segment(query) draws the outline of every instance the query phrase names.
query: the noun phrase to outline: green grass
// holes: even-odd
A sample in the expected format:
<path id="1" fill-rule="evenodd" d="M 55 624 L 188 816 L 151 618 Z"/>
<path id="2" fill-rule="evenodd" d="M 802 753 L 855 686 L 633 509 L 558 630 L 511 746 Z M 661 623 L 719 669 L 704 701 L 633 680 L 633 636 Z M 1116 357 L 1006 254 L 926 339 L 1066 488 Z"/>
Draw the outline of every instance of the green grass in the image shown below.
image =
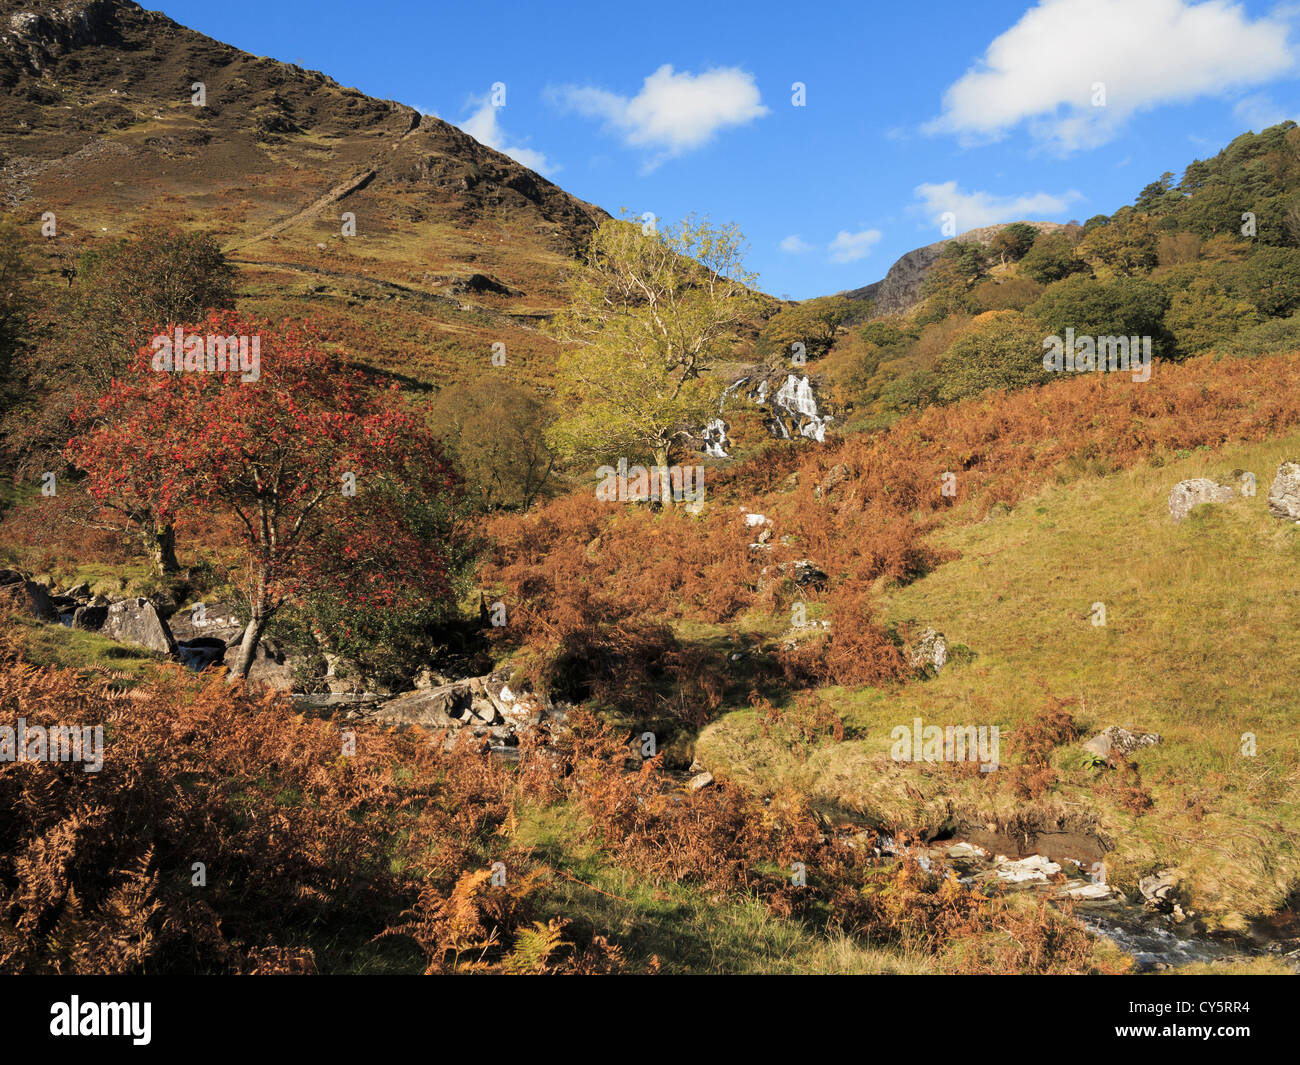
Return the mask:
<path id="1" fill-rule="evenodd" d="M 1300 529 L 1267 514 L 1266 494 L 1279 461 L 1300 454 L 1300 435 L 1282 440 L 1189 455 L 1107 476 L 1084 473 L 1071 483 L 1053 485 L 991 521 L 947 525 L 934 540 L 961 555 L 908 587 L 889 590 L 881 605 L 886 620 L 928 623 L 978 653 L 974 662 L 947 667 L 936 680 L 910 682 L 893 691 L 824 689 L 820 696 L 846 718 L 854 738 L 841 744 L 800 745 L 761 735 L 753 711 L 737 710 L 706 728 L 696 746 L 705 764 L 766 791 L 792 784 L 827 802 L 896 824 L 937 827 L 954 819 L 1011 821 L 1027 815 L 1063 818 L 1079 828 L 1093 827 L 1113 848 L 1107 859 L 1109 878 L 1125 887 L 1156 868 L 1181 868 L 1197 909 L 1224 916 L 1227 924 L 1280 907 L 1299 882 L 1300 738 L 1295 727 L 1300 659 Z M 1003 763 L 1018 761 L 1016 733 L 1044 707 L 1049 695 L 1074 701 L 1071 712 L 1087 736 L 1111 724 L 1160 732 L 1165 742 L 1136 757 L 1156 805 L 1140 818 L 1125 810 L 1105 786 L 1114 773 L 1085 768 L 1077 745 L 1055 753 L 1062 782 L 1034 804 L 1017 800 L 998 773 L 979 777 L 889 760 L 890 730 L 919 716 L 928 724 L 999 724 Z M 1195 510 L 1183 524 L 1174 524 L 1165 509 L 1169 490 L 1178 480 L 1199 476 L 1229 479 L 1236 468 L 1256 473 L 1257 496 Z M 1090 612 L 1096 602 L 1105 603 L 1106 626 L 1093 626 Z M 1255 736 L 1256 754 L 1241 754 L 1245 733 Z"/>
<path id="2" fill-rule="evenodd" d="M 127 687 L 139 682 L 166 661 L 163 657 L 142 648 L 126 645 L 92 633 L 16 616 L 11 619 L 20 632 L 26 660 L 32 665 L 43 668 L 63 668 L 85 670 L 107 670 L 126 675 Z"/>
<path id="3" fill-rule="evenodd" d="M 917 974 L 931 971 L 927 958 L 886 947 L 868 946 L 842 934 L 823 932 L 795 921 L 774 917 L 759 899 L 720 898 L 700 887 L 667 884 L 659 887 L 603 858 L 596 845 L 589 843 L 582 818 L 569 807 L 522 808 L 514 841 L 532 850 L 535 857 L 561 873 L 553 879 L 543 903 L 544 918 L 557 917 L 572 921 L 571 935 L 598 929 L 612 935 L 633 970 L 645 969 L 654 958 L 664 973 L 835 974 Z"/>

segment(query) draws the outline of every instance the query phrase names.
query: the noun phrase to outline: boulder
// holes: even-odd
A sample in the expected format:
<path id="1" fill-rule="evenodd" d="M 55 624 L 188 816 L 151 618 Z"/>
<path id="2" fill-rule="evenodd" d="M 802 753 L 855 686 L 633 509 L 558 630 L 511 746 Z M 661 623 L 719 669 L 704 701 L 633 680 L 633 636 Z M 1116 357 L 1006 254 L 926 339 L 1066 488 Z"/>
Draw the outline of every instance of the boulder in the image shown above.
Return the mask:
<path id="1" fill-rule="evenodd" d="M 58 614 L 45 587 L 33 581 L 24 579 L 20 576 L 18 581 L 11 581 L 0 585 L 0 604 L 11 608 L 22 614 L 44 621 L 57 621 Z"/>
<path id="2" fill-rule="evenodd" d="M 1113 892 L 1112 888 L 1108 885 L 1103 883 L 1089 883 L 1070 888 L 1065 892 L 1068 897 L 1080 900 L 1100 900 L 1109 898 Z"/>
<path id="3" fill-rule="evenodd" d="M 1180 878 L 1176 870 L 1168 869 L 1143 878 L 1139 882 L 1139 889 L 1148 907 L 1168 912 L 1177 909 Z"/>
<path id="4" fill-rule="evenodd" d="M 909 662 L 913 669 L 923 672 L 929 669 L 937 673 L 944 667 L 948 658 L 948 649 L 945 636 L 936 630 L 926 627 L 920 634 L 909 650 L 908 655 Z"/>
<path id="5" fill-rule="evenodd" d="M 795 584 L 802 588 L 810 587 L 816 589 L 822 589 L 830 577 L 816 564 L 810 560 L 803 559 L 780 564 L 779 569 L 782 574 L 789 577 Z"/>
<path id="6" fill-rule="evenodd" d="M 820 498 L 828 494 L 851 476 L 850 468 L 844 464 L 838 464 L 830 468 L 815 489 L 814 494 L 816 498 Z"/>
<path id="7" fill-rule="evenodd" d="M 293 663 L 275 642 L 262 639 L 256 650 L 247 677 L 249 682 L 258 682 L 279 691 L 292 691 L 295 686 Z M 239 655 L 240 636 L 229 644 L 222 663 L 233 672 Z"/>
<path id="8" fill-rule="evenodd" d="M 21 582 L 25 580 L 22 574 L 15 570 L 11 569 L 0 569 L 0 586 L 4 586 Z"/>
<path id="9" fill-rule="evenodd" d="M 131 644 L 164 654 L 176 654 L 177 646 L 171 630 L 150 599 L 140 597 L 115 602 L 107 607 L 104 621 L 99 631 L 103 635 L 118 641 Z"/>
<path id="10" fill-rule="evenodd" d="M 1117 726 L 1110 726 L 1082 745 L 1084 749 L 1103 758 L 1109 758 L 1112 753 L 1121 753 L 1126 755 L 1140 748 L 1158 744 L 1163 741 L 1158 734 L 1143 732 L 1135 733 Z"/>
<path id="11" fill-rule="evenodd" d="M 378 705 L 364 716 L 381 724 L 401 725 L 415 725 L 432 729 L 457 728 L 465 724 L 470 716 L 471 695 L 467 683 L 459 682 L 434 688 L 417 690 L 403 693 Z"/>
<path id="12" fill-rule="evenodd" d="M 997 877 L 1015 883 L 1046 882 L 1049 876 L 1055 875 L 1061 871 L 1061 866 L 1041 855 L 1032 855 L 1023 859 L 1001 863 L 997 869 Z"/>
<path id="13" fill-rule="evenodd" d="M 202 637 L 224 639 L 228 644 L 237 636 L 241 636 L 246 623 L 237 615 L 235 604 L 220 602 L 204 603 L 202 612 L 194 610 L 195 603 L 174 611 L 169 618 L 169 626 L 177 640 L 188 640 Z"/>
<path id="14" fill-rule="evenodd" d="M 1286 461 L 1280 465 L 1271 486 L 1267 499 L 1268 508 L 1271 515 L 1276 518 L 1300 523 L 1300 462 Z"/>
<path id="15" fill-rule="evenodd" d="M 1182 521 L 1194 506 L 1206 503 L 1221 503 L 1230 502 L 1234 497 L 1234 487 L 1222 485 L 1208 478 L 1197 478 L 1180 482 L 1171 490 L 1168 501 L 1168 509 L 1175 521 Z"/>
<path id="16" fill-rule="evenodd" d="M 68 597 L 75 600 L 90 600 L 90 585 L 86 582 L 81 583 L 67 590 L 64 594 Z"/>
<path id="17" fill-rule="evenodd" d="M 71 628 L 80 630 L 97 632 L 103 627 L 108 611 L 108 605 L 87 604 L 79 607 L 74 611 Z"/>

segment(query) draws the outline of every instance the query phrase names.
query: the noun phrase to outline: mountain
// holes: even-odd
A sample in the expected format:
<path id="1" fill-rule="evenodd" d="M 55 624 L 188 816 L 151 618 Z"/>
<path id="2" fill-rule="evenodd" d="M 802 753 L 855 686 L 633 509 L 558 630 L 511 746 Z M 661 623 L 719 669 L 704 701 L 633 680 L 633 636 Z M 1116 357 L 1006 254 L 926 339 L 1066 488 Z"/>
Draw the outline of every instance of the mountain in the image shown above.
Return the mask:
<path id="1" fill-rule="evenodd" d="M 838 294 L 850 299 L 873 301 L 875 314 L 892 314 L 903 313 L 915 307 L 921 301 L 921 288 L 928 273 L 950 240 L 944 240 L 909 251 L 894 262 L 883 279 L 858 289 L 846 291 Z M 1008 226 L 1018 223 L 1011 222 L 968 230 L 952 239 L 989 246 L 996 235 Z M 1025 222 L 1043 232 L 1051 232 L 1067 228 L 1064 224 L 1049 222 Z"/>
<path id="2" fill-rule="evenodd" d="M 241 270 L 240 308 L 257 314 L 313 318 L 364 364 L 421 381 L 463 377 L 491 359 L 493 343 L 506 344 L 508 366 L 534 384 L 546 380 L 556 349 L 536 325 L 558 306 L 564 267 L 606 214 L 447 123 L 397 102 L 374 99 L 314 71 L 239 51 L 124 0 L 0 0 L 0 207 L 37 231 L 45 212 L 54 212 L 58 235 L 44 242 L 50 274 L 94 239 L 125 236 L 147 222 L 211 228 Z M 355 215 L 355 236 L 342 236 L 344 211 Z M 203 84 L 203 107 L 194 104 L 195 82 Z"/>

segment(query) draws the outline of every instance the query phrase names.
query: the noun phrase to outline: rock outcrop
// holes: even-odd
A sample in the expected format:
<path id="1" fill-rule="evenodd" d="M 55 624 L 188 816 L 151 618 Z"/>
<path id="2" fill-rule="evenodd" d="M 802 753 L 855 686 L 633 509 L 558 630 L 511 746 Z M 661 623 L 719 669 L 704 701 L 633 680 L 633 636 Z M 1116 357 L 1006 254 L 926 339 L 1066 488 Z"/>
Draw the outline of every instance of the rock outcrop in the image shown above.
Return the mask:
<path id="1" fill-rule="evenodd" d="M 948 661 L 948 646 L 945 636 L 936 630 L 926 627 L 908 649 L 908 660 L 913 669 L 923 673 L 938 673 Z"/>
<path id="2" fill-rule="evenodd" d="M 1271 486 L 1267 499 L 1269 513 L 1276 518 L 1300 523 L 1300 462 L 1285 461 L 1279 467 Z"/>
<path id="3" fill-rule="evenodd" d="M 1162 739 L 1159 734 L 1144 732 L 1133 732 L 1117 726 L 1111 726 L 1083 744 L 1084 749 L 1103 758 L 1109 758 L 1112 753 L 1128 754 L 1143 747 L 1151 746 L 1161 743 Z"/>
<path id="4" fill-rule="evenodd" d="M 842 293 L 846 298 L 873 302 L 875 314 L 897 314 L 906 312 L 920 303 L 922 287 L 930 270 L 938 260 L 949 241 L 945 240 L 912 250 L 896 260 L 882 280 L 858 289 Z M 1013 222 L 969 230 L 952 239 L 964 242 L 978 243 L 987 247 L 1001 230 Z M 1044 222 L 1028 222 L 1042 233 L 1057 231 L 1068 227 L 1058 223 Z"/>
<path id="5" fill-rule="evenodd" d="M 4 579 L 0 579 L 0 604 L 15 610 L 19 613 L 44 621 L 57 621 L 58 614 L 45 587 L 38 583 L 24 578 L 15 571 L 7 570 L 0 574 Z"/>
<path id="6" fill-rule="evenodd" d="M 1180 482 L 1171 490 L 1168 501 L 1169 512 L 1175 521 L 1182 521 L 1193 507 L 1201 504 L 1231 502 L 1235 494 L 1233 486 L 1221 485 L 1209 478 L 1196 478 Z"/>
<path id="7" fill-rule="evenodd" d="M 142 597 L 113 602 L 107 608 L 103 623 L 98 632 L 106 637 L 145 648 L 159 653 L 174 654 L 178 651 L 176 642 L 167 623 L 150 600 Z"/>
<path id="8" fill-rule="evenodd" d="M 405 692 L 379 703 L 352 712 L 348 717 L 394 726 L 413 725 L 432 730 L 468 731 L 497 745 L 511 746 L 517 743 L 517 734 L 546 721 L 553 725 L 563 724 L 566 714 L 547 698 L 532 693 L 512 691 L 507 683 L 512 669 L 502 668 L 484 676 L 467 678 L 434 687 Z"/>

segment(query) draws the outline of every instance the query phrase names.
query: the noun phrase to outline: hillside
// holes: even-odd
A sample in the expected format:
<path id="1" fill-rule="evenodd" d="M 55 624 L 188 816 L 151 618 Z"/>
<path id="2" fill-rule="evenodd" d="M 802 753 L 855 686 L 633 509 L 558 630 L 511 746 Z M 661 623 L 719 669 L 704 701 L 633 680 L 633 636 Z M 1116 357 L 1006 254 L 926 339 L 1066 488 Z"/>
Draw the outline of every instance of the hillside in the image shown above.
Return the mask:
<path id="1" fill-rule="evenodd" d="M 844 298 L 859 301 L 871 301 L 874 313 L 878 315 L 902 314 L 912 310 L 923 300 L 922 289 L 930 270 L 939 260 L 949 242 L 971 242 L 987 248 L 996 235 L 1012 224 L 1031 225 L 1041 233 L 1055 232 L 1067 228 L 1062 223 L 1038 222 L 1005 223 L 968 230 L 953 237 L 914 249 L 906 253 L 893 263 L 883 279 L 862 287 L 839 293 Z"/>
<path id="2" fill-rule="evenodd" d="M 399 103 L 372 99 L 319 73 L 244 53 L 123 0 L 66 3 L 2 0 L 0 12 L 0 205 L 36 230 L 45 212 L 55 212 L 58 235 L 42 243 L 50 277 L 93 239 L 130 235 L 139 224 L 171 222 L 214 230 L 241 271 L 240 307 L 261 315 L 312 317 L 370 365 L 422 381 L 463 376 L 475 351 L 488 360 L 495 342 L 505 343 L 509 362 L 523 380 L 544 383 L 556 349 L 534 329 L 538 318 L 556 309 L 564 266 L 605 214 L 445 122 Z M 200 80 L 206 87 L 206 106 L 193 106 L 191 85 Z M 344 211 L 355 214 L 356 236 L 341 236 Z"/>

